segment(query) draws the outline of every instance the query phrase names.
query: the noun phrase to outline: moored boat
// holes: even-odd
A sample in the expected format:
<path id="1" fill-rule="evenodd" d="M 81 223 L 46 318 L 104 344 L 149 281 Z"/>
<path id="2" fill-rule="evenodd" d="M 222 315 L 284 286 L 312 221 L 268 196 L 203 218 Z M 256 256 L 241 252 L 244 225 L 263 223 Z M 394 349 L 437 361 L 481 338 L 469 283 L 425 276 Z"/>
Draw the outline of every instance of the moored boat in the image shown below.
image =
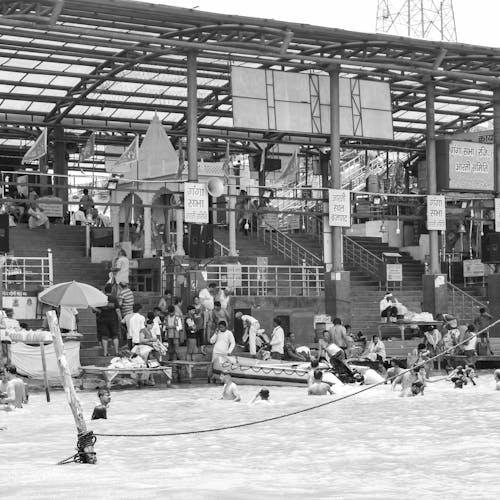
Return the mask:
<path id="1" fill-rule="evenodd" d="M 213 374 L 219 374 L 223 372 L 228 372 L 233 378 L 236 383 L 254 385 L 270 385 L 281 386 L 285 385 L 302 386 L 307 385 L 308 376 L 310 369 L 310 363 L 306 362 L 287 361 L 273 360 L 275 359 L 263 360 L 240 356 L 218 357 L 213 363 Z M 342 386 L 343 384 L 334 374 L 329 371 L 324 371 L 324 381 L 335 385 Z"/>

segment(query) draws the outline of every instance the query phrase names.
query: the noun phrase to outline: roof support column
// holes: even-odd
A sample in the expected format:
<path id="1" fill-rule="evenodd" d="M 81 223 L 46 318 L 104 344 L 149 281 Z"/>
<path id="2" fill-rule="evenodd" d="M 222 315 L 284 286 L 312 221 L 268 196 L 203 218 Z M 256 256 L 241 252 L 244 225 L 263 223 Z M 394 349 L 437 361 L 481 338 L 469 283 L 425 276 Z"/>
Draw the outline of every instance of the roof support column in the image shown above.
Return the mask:
<path id="1" fill-rule="evenodd" d="M 342 227 L 329 227 L 329 216 L 325 215 L 323 226 L 324 230 L 325 294 L 325 312 L 333 317 L 339 317 L 345 322 L 351 322 L 351 296 L 350 273 L 343 270 L 343 236 Z M 335 189 L 341 189 L 340 135 L 340 107 L 339 88 L 340 80 L 339 76 L 340 70 L 339 65 L 329 68 L 330 92 L 330 136 L 331 160 L 330 165 L 331 187 Z M 328 213 L 328 201 L 325 206 L 327 215 Z"/>
<path id="2" fill-rule="evenodd" d="M 436 171 L 437 167 L 436 160 L 435 125 L 435 107 L 434 82 L 430 80 L 425 83 L 426 95 L 426 158 L 427 166 L 428 194 L 431 195 L 437 194 L 437 176 Z M 438 231 L 429 231 L 430 263 L 429 261 L 430 274 L 440 274 L 439 247 L 439 238 Z"/>
<path id="3" fill-rule="evenodd" d="M 493 132 L 494 144 L 494 158 L 495 180 L 495 188 L 496 196 L 500 198 L 500 87 L 495 87 L 493 90 L 493 124 L 494 128 Z"/>
<path id="4" fill-rule="evenodd" d="M 191 182 L 198 182 L 198 168 L 197 159 L 198 153 L 197 146 L 198 130 L 197 115 L 198 111 L 197 106 L 197 51 L 190 51 L 187 55 L 187 118 L 186 122 L 187 126 L 187 145 L 188 167 L 188 180 Z"/>
<path id="5" fill-rule="evenodd" d="M 58 175 L 67 176 L 68 174 L 68 168 L 66 156 L 66 146 L 64 138 L 64 130 L 63 126 L 58 124 L 54 126 L 54 159 L 53 166 L 54 174 Z M 61 185 L 65 187 L 56 187 L 54 194 L 66 202 L 68 201 L 68 178 L 60 177 L 54 177 L 54 185 L 57 186 Z M 65 210 L 66 206 L 62 209 Z"/>
<path id="6" fill-rule="evenodd" d="M 439 236 L 438 231 L 433 230 L 429 230 L 429 254 L 430 252 L 429 273 L 422 276 L 423 288 L 422 306 L 424 311 L 432 313 L 434 316 L 447 310 L 448 306 L 448 289 L 446 281 L 446 275 L 441 273 L 439 254 Z M 426 98 L 426 156 L 428 187 L 428 194 L 432 195 L 437 193 L 437 176 L 436 172 L 437 168 L 436 155 L 435 130 L 435 84 L 430 78 L 425 84 Z"/>

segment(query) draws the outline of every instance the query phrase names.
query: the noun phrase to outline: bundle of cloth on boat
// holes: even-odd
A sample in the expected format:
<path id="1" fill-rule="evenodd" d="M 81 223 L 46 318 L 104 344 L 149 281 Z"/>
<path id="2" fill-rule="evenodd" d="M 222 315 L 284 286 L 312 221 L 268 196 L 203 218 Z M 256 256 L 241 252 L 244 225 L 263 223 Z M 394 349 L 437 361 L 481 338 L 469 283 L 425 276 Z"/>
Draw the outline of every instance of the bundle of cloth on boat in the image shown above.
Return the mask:
<path id="1" fill-rule="evenodd" d="M 11 343 L 11 360 L 13 365 L 15 365 L 19 374 L 30 378 L 39 379 L 43 379 L 43 369 L 40 346 L 36 345 L 32 346 L 19 342 Z M 80 372 L 81 368 L 80 361 L 80 342 L 76 341 L 69 341 L 64 343 L 64 350 L 69 370 L 72 376 L 77 376 Z M 53 344 L 49 344 L 45 346 L 45 352 L 47 371 L 48 380 L 59 380 L 59 370 L 55 350 Z"/>

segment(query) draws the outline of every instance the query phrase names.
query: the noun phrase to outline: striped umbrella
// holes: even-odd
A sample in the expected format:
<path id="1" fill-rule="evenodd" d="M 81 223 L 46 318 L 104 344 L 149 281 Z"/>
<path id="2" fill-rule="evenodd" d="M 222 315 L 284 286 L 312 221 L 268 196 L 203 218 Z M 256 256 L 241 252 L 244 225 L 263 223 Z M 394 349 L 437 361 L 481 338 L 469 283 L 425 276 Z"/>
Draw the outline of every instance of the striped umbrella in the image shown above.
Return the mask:
<path id="1" fill-rule="evenodd" d="M 96 288 L 87 284 L 74 281 L 56 284 L 50 287 L 41 292 L 38 297 L 41 302 L 54 306 L 58 306 L 73 307 L 83 309 L 90 307 L 101 307 L 107 305 L 108 299 L 106 295 Z"/>

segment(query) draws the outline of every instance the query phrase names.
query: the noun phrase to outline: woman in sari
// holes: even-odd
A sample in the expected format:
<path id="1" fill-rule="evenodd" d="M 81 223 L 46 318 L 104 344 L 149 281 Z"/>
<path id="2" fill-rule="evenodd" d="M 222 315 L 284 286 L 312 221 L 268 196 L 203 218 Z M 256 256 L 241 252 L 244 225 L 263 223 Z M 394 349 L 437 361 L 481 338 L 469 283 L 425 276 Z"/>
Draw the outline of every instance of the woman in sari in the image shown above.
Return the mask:
<path id="1" fill-rule="evenodd" d="M 43 226 L 47 229 L 51 228 L 49 220 L 47 216 L 39 206 L 35 203 L 31 203 L 30 207 L 27 212 L 29 216 L 28 225 L 29 229 L 33 229 L 38 227 Z"/>

